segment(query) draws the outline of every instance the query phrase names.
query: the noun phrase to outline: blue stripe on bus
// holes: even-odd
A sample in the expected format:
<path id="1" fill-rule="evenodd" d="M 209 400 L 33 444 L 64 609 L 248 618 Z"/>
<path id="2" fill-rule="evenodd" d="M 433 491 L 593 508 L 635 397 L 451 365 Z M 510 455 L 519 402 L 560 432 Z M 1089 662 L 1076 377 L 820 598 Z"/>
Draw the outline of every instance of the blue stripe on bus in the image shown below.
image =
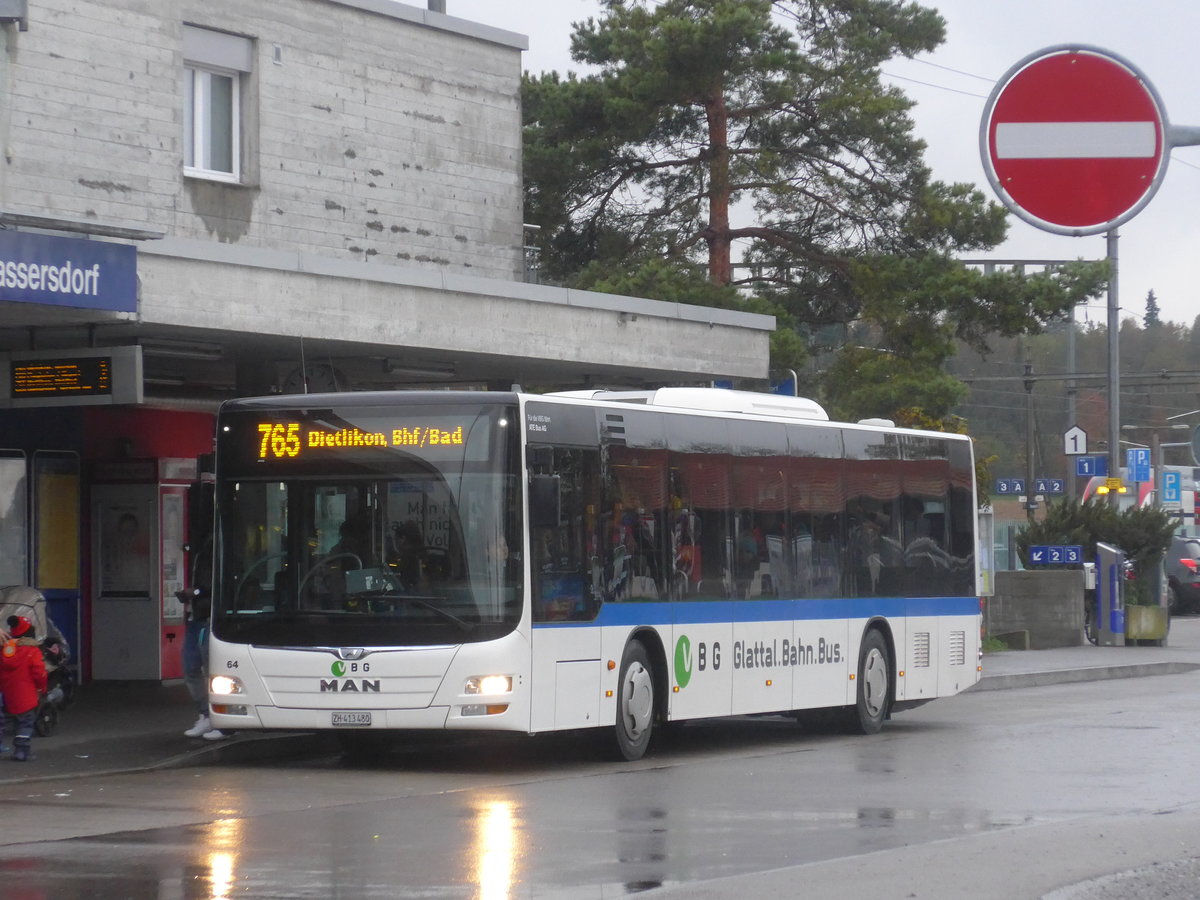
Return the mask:
<path id="1" fill-rule="evenodd" d="M 878 616 L 890 617 L 977 616 L 980 610 L 978 597 L 954 597 L 922 598 L 815 598 L 755 600 L 675 601 L 628 601 L 605 603 L 595 620 L 585 621 L 536 623 L 535 627 L 628 626 L 640 625 L 703 624 L 726 622 L 740 623 L 797 620 L 863 619 Z"/>

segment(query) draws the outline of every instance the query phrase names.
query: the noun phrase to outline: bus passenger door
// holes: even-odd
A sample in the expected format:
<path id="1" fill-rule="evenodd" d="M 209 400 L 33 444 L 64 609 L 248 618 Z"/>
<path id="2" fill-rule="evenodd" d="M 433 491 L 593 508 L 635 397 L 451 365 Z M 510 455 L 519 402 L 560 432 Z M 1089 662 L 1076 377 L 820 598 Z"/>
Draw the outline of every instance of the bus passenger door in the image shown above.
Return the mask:
<path id="1" fill-rule="evenodd" d="M 531 731 L 562 730 L 608 724 L 600 722 L 602 678 L 600 610 L 599 525 L 596 509 L 599 502 L 599 453 L 597 448 L 545 446 L 530 450 L 528 462 L 531 503 L 529 537 L 532 661 Z M 595 437 L 594 412 L 589 409 L 580 430 Z M 561 426 L 568 424 L 561 410 L 543 413 Z"/>

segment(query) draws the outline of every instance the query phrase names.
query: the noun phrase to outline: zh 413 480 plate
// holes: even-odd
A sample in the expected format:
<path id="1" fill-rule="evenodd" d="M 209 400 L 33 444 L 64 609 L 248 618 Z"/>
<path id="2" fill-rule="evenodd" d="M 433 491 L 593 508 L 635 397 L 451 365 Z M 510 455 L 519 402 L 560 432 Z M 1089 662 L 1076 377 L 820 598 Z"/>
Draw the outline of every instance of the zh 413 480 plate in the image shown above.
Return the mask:
<path id="1" fill-rule="evenodd" d="M 372 712 L 333 712 L 331 715 L 331 722 L 332 726 L 343 727 L 368 727 L 372 725 Z"/>

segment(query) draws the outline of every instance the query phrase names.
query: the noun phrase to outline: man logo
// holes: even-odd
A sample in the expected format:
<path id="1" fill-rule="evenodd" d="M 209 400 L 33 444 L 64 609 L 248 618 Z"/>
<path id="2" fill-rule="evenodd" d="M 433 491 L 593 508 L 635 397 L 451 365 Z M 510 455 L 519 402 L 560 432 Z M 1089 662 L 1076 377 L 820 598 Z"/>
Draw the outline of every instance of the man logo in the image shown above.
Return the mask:
<path id="1" fill-rule="evenodd" d="M 692 672 L 692 656 L 690 639 L 685 635 L 681 635 L 677 641 L 674 656 L 675 676 L 680 688 L 685 688 L 689 683 Z"/>

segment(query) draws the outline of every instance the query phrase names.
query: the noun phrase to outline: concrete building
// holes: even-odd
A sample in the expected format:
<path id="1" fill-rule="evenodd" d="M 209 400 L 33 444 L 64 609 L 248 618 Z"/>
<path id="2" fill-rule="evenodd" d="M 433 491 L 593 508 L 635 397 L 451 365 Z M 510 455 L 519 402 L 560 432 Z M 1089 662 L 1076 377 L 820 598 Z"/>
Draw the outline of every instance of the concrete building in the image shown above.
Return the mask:
<path id="1" fill-rule="evenodd" d="M 713 378 L 765 378 L 770 317 L 527 283 L 522 216 L 520 81 L 525 37 L 427 9 L 384 0 L 0 0 L 0 152 L 0 584 L 34 584 L 50 598 L 52 614 L 80 650 L 85 678 L 175 678 L 183 613 L 173 593 L 191 582 L 191 559 L 183 548 L 200 520 L 194 489 L 212 445 L 212 414 L 226 397 L 270 392 L 459 386 L 579 386 L 703 383 Z M 113 542 L 132 517 L 140 528 L 124 547 Z"/>

